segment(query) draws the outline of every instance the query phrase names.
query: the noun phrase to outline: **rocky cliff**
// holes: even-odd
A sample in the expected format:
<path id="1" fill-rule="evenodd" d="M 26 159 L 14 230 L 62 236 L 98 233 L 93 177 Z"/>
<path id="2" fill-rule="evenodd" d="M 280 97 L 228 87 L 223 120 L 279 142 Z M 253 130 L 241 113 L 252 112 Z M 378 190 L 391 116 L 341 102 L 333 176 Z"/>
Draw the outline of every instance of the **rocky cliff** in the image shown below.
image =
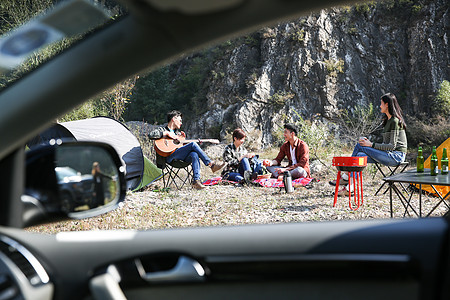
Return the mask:
<path id="1" fill-rule="evenodd" d="M 400 0 L 329 9 L 271 28 L 265 28 L 241 40 L 230 48 L 215 62 L 205 85 L 207 89 L 207 111 L 194 121 L 189 121 L 185 126 L 190 135 L 206 137 L 220 133 L 222 138 L 235 127 L 240 127 L 258 139 L 262 146 L 270 144 L 273 140 L 272 131 L 283 123 L 286 116 L 295 117 L 294 110 L 307 120 L 316 113 L 327 119 L 334 119 L 339 109 L 351 109 L 357 105 L 367 105 L 372 102 L 378 108 L 381 94 L 389 91 L 396 94 L 406 114 L 413 115 L 423 112 L 430 114 L 430 105 L 441 82 L 450 79 L 449 39 L 449 0 L 423 1 Z"/>

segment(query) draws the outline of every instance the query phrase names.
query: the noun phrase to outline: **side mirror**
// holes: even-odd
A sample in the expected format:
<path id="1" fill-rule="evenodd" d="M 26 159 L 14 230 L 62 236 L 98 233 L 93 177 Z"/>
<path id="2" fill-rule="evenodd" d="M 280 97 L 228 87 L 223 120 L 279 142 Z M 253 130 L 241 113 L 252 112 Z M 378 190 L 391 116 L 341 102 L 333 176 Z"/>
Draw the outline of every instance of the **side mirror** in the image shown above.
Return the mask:
<path id="1" fill-rule="evenodd" d="M 24 206 L 23 221 L 24 227 L 68 218 L 79 219 L 95 216 L 115 209 L 125 199 L 126 185 L 124 174 L 124 168 L 114 148 L 107 144 L 92 142 L 71 142 L 37 147 L 26 152 L 26 175 L 25 190 L 22 200 Z"/>

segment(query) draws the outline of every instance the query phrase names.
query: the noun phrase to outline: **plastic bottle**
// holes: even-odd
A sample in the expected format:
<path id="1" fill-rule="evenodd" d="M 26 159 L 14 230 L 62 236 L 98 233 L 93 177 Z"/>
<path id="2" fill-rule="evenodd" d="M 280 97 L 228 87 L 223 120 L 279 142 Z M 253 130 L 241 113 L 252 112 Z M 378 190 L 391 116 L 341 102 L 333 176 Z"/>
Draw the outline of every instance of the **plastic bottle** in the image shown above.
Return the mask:
<path id="1" fill-rule="evenodd" d="M 422 148 L 420 145 L 418 148 L 417 165 L 417 173 L 423 173 L 424 171 L 424 160 Z"/>
<path id="2" fill-rule="evenodd" d="M 436 176 L 438 173 L 438 161 L 436 153 L 436 148 L 437 147 L 433 146 L 432 155 L 430 161 L 430 172 L 431 176 Z"/>
<path id="3" fill-rule="evenodd" d="M 443 148 L 443 154 L 441 160 L 441 174 L 444 175 L 448 174 L 448 163 L 449 161 L 447 155 L 447 149 L 445 148 Z"/>
<path id="4" fill-rule="evenodd" d="M 285 171 L 283 174 L 283 182 L 285 189 L 286 193 L 290 193 L 294 191 L 292 184 L 292 177 L 289 171 Z"/>

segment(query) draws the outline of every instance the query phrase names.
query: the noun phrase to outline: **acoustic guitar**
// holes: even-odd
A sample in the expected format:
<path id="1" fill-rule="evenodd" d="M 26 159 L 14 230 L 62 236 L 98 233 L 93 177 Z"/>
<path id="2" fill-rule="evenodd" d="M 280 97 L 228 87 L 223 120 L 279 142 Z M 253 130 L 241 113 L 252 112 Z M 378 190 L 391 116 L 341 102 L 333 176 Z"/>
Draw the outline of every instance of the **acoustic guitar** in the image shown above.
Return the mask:
<path id="1" fill-rule="evenodd" d="M 201 143 L 206 142 L 210 143 L 219 144 L 219 140 L 215 139 L 203 139 L 187 140 L 179 135 L 178 139 L 162 138 L 154 141 L 154 147 L 158 155 L 165 157 L 167 157 L 171 154 L 177 149 L 188 143 L 193 142 L 199 142 Z"/>

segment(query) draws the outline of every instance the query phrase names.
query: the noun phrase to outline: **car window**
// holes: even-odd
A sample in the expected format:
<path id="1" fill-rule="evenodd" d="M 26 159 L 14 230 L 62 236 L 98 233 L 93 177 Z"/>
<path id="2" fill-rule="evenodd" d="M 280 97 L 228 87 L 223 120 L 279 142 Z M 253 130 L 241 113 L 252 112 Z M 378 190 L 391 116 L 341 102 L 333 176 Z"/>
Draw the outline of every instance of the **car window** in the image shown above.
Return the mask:
<path id="1" fill-rule="evenodd" d="M 63 180 L 66 177 L 76 176 L 79 175 L 77 171 L 69 167 L 56 167 L 55 169 L 57 176 L 59 180 Z"/>
<path id="2" fill-rule="evenodd" d="M 87 34 L 97 30 L 112 20 L 125 13 L 125 9 L 113 1 L 108 1 L 108 5 L 101 5 L 92 1 L 54 1 L 42 0 L 34 1 L 32 5 L 19 1 L 14 0 L 0 4 L 1 25 L 0 32 L 1 36 L 0 41 L 0 89 L 4 88 L 24 75 L 84 38 Z"/>
<path id="3" fill-rule="evenodd" d="M 395 90 L 405 112 L 409 110 L 407 93 L 391 82 L 401 81 L 400 77 L 393 77 L 388 86 L 376 85 L 370 80 L 384 76 L 386 67 L 397 74 L 407 65 L 395 66 L 406 61 L 408 43 L 395 40 L 401 36 L 389 32 L 408 32 L 406 24 L 427 20 L 425 12 L 430 7 L 415 2 L 387 1 L 338 7 L 316 12 L 254 31 L 207 47 L 200 51 L 183 53 L 167 62 L 151 65 L 151 70 L 135 74 L 90 98 L 81 106 L 52 121 L 61 123 L 77 121 L 99 116 L 106 116 L 126 125 L 139 141 L 144 160 L 150 183 L 128 193 L 124 206 L 107 216 L 111 223 L 105 224 L 102 217 L 82 221 L 70 221 L 44 230 L 75 230 L 136 227 L 147 229 L 159 228 L 234 225 L 263 223 L 308 222 L 391 218 L 391 211 L 397 211 L 396 217 L 416 217 L 419 208 L 409 210 L 407 200 L 390 202 L 389 185 L 382 185 L 390 171 L 381 171 L 372 163 L 349 179 L 359 184 L 344 190 L 350 180 L 338 180 L 338 168 L 333 163 L 335 157 L 350 156 L 360 136 L 371 140 L 370 148 L 390 149 L 389 143 L 384 143 L 380 97 L 389 90 Z M 4 88 L 72 46 L 94 36 L 102 27 L 111 25 L 127 13 L 125 8 L 107 0 L 105 6 L 90 3 L 86 9 L 92 13 L 93 22 L 86 22 L 84 27 L 66 28 L 63 34 L 45 30 L 41 25 L 61 26 L 62 11 L 50 18 L 40 17 L 32 21 L 28 19 L 51 6 L 43 0 L 35 10 L 3 27 L 4 33 L 22 24 L 30 24 L 15 39 L 4 34 L 0 47 L 7 59 L 1 60 L 1 83 Z M 183 112 L 183 117 L 179 117 L 180 127 L 201 146 L 208 158 L 200 162 L 200 181 L 207 189 L 196 191 L 192 169 L 184 170 L 180 165 L 171 171 L 165 169 L 166 163 L 159 161 L 151 134 L 154 129 L 167 124 L 167 113 L 173 109 Z M 270 180 L 269 164 L 297 164 L 302 162 L 290 159 L 298 151 L 306 152 L 305 147 L 298 146 L 297 150 L 281 148 L 290 132 L 283 126 L 287 123 L 295 124 L 297 137 L 308 145 L 309 166 L 297 172 L 305 172 L 307 180 L 285 177 L 283 169 Z M 259 160 L 248 160 L 252 167 L 263 171 L 257 174 L 242 173 L 238 180 L 228 180 L 232 163 L 223 166 L 221 162 L 230 154 L 224 147 L 234 144 L 233 131 L 239 127 L 244 130 L 243 151 L 238 155 L 257 154 Z M 406 133 L 413 146 L 400 142 L 407 150 L 404 159 L 408 163 L 402 171 L 414 170 L 418 131 L 413 131 L 419 125 L 410 114 L 407 120 L 414 123 Z M 436 200 L 429 192 L 424 204 L 428 210 L 434 210 L 433 216 L 442 216 L 448 209 L 444 201 L 435 210 Z M 167 177 L 181 169 L 177 183 L 186 185 L 180 189 L 175 185 L 166 188 L 161 168 Z M 58 168 L 56 173 L 60 180 L 79 173 L 68 168 Z M 405 184 L 401 194 L 418 188 Z M 382 56 L 390 63 L 374 64 Z M 178 29 L 179 24 L 173 24 L 165 33 Z M 364 70 L 354 68 L 367 68 L 374 72 L 366 76 Z M 351 95 L 353 102 L 345 102 L 344 95 Z M 290 179 L 293 189 L 283 188 Z M 387 23 L 388 19 L 403 20 L 398 22 Z M 444 35 L 439 24 L 434 28 Z M 184 40 L 169 36 L 181 44 Z M 221 167 L 214 173 L 213 165 Z M 339 188 L 343 193 L 335 198 Z M 1 6 L 5 12 L 11 7 Z M 392 64 L 393 57 L 401 57 Z M 443 80 L 435 79 L 436 86 Z M 344 93 L 349 88 L 354 93 Z M 360 90 L 367 85 L 372 88 Z M 101 80 L 92 77 L 92 82 Z M 370 83 L 361 83 L 362 78 Z"/>

